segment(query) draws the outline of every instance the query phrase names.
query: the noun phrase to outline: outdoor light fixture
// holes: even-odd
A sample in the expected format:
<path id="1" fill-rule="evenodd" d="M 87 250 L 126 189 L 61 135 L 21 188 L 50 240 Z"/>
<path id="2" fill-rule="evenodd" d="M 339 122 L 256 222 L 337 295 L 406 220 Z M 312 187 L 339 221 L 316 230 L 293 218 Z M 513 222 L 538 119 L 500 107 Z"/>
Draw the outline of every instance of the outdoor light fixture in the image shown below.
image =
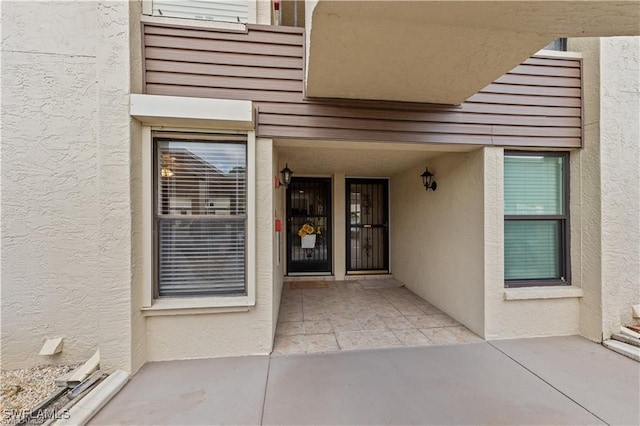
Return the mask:
<path id="1" fill-rule="evenodd" d="M 288 167 L 288 163 L 286 163 L 285 168 L 280 171 L 282 178 L 280 183 L 285 186 L 287 186 L 291 183 L 291 179 L 293 172 Z"/>
<path id="2" fill-rule="evenodd" d="M 427 166 L 424 173 L 421 176 L 423 185 L 427 191 L 431 188 L 434 192 L 437 188 L 437 184 L 435 180 L 433 179 L 434 175 L 430 172 L 429 171 Z"/>

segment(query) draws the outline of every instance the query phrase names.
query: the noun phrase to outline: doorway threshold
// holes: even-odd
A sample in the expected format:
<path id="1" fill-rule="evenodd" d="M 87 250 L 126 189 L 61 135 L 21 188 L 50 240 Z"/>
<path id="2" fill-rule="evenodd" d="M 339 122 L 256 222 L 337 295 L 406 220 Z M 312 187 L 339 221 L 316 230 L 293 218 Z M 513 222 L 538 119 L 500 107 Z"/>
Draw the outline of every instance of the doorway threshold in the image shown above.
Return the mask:
<path id="1" fill-rule="evenodd" d="M 384 272 L 372 274 L 354 274 L 349 272 L 344 278 L 344 280 L 355 280 L 353 281 L 369 280 L 392 279 L 393 275 L 387 272 Z"/>
<path id="2" fill-rule="evenodd" d="M 367 275 L 382 275 L 389 274 L 389 271 L 386 269 L 383 269 L 379 270 L 359 270 L 347 271 L 346 274 L 349 275 L 360 275 L 358 276 Z"/>
<path id="3" fill-rule="evenodd" d="M 283 277 L 283 282 L 300 281 L 335 281 L 335 276 L 331 274 L 323 273 L 292 273 Z"/>

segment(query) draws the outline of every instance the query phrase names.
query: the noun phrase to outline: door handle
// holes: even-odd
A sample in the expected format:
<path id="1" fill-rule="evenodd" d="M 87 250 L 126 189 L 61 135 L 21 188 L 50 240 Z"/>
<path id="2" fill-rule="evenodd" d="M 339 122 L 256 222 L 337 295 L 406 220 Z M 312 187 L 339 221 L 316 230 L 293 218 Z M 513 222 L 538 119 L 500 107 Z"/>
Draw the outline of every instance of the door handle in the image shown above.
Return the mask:
<path id="1" fill-rule="evenodd" d="M 364 228 L 370 228 L 373 226 L 369 224 L 367 225 L 363 225 Z"/>

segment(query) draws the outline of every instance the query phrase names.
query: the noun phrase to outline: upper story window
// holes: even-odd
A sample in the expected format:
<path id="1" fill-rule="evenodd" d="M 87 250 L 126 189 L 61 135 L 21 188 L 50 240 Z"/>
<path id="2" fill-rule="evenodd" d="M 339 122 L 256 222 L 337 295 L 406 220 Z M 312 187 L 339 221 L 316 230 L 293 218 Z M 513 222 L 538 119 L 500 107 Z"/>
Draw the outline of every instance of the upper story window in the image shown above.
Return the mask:
<path id="1" fill-rule="evenodd" d="M 504 165 L 504 270 L 506 287 L 550 285 L 561 285 L 569 283 L 569 246 L 568 183 L 568 153 L 511 152 L 505 154 Z"/>
<path id="2" fill-rule="evenodd" d="M 153 15 L 158 16 L 182 18 L 246 24 L 248 21 L 248 0 L 221 0 L 217 1 L 209 0 L 152 0 Z"/>
<path id="3" fill-rule="evenodd" d="M 562 51 L 562 52 L 567 51 L 567 38 L 558 38 L 553 41 L 543 48 L 543 50 L 547 50 Z"/>

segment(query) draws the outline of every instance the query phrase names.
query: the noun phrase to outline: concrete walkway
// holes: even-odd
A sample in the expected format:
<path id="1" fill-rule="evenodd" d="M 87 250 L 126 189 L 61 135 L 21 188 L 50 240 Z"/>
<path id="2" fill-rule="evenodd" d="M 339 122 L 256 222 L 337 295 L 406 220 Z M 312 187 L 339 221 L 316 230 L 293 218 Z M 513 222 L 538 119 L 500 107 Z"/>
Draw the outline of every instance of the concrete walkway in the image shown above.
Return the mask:
<path id="1" fill-rule="evenodd" d="M 369 350 L 321 354 L 281 355 L 151 363 L 147 364 L 115 398 L 95 416 L 90 424 L 100 425 L 127 424 L 200 424 L 490 424 L 640 424 L 640 364 L 580 337 L 572 336 L 408 348 Z"/>

